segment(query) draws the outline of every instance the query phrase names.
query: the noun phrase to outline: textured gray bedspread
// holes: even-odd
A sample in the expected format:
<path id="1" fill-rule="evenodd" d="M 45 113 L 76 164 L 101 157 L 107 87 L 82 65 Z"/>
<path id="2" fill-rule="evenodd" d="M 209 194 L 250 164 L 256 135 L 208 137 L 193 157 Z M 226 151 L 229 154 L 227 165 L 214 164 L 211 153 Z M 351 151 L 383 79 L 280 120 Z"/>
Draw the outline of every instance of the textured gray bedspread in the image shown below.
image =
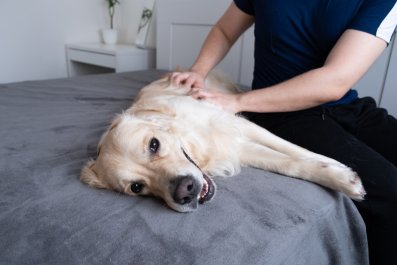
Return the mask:
<path id="1" fill-rule="evenodd" d="M 329 264 L 368 265 L 365 226 L 353 203 L 342 194 L 330 191 L 314 184 L 246 167 L 238 176 L 227 179 L 216 179 L 218 186 L 217 195 L 213 201 L 200 207 L 196 212 L 187 214 L 178 213 L 166 208 L 160 200 L 153 198 L 135 198 L 109 191 L 93 189 L 81 183 L 78 178 L 81 167 L 94 153 L 100 136 L 116 113 L 129 106 L 133 97 L 141 87 L 161 75 L 160 70 L 129 73 L 78 77 L 69 79 L 28 82 L 0 85 L 0 264 L 204 264 L 208 265 L 233 264 L 291 264 L 314 265 Z"/>

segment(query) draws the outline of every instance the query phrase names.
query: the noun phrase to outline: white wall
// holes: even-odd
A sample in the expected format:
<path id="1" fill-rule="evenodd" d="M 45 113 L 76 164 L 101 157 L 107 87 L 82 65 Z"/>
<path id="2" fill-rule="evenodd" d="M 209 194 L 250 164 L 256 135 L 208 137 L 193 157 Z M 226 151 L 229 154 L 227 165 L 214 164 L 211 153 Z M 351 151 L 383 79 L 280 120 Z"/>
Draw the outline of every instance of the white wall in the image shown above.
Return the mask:
<path id="1" fill-rule="evenodd" d="M 136 35 L 138 28 L 139 22 L 144 5 L 145 0 L 119 0 L 123 7 L 119 9 L 120 13 L 121 20 L 118 26 L 121 32 L 120 41 L 122 43 L 134 43 Z M 152 20 L 148 37 L 147 42 L 148 47 L 155 47 L 155 33 L 156 27 L 155 29 L 156 19 L 156 9 L 154 9 L 154 15 Z M 156 0 L 159 1 L 168 1 L 166 0 Z"/>
<path id="2" fill-rule="evenodd" d="M 108 27 L 109 21 L 105 0 L 14 0 L 8 1 L 0 0 L 0 83 L 5 83 L 19 81 L 45 79 L 66 77 L 65 44 L 80 42 L 101 42 L 100 29 Z M 115 25 L 120 31 L 119 42 L 124 43 L 134 43 L 138 23 L 144 0 L 120 0 L 121 4 L 117 6 L 115 17 Z"/>

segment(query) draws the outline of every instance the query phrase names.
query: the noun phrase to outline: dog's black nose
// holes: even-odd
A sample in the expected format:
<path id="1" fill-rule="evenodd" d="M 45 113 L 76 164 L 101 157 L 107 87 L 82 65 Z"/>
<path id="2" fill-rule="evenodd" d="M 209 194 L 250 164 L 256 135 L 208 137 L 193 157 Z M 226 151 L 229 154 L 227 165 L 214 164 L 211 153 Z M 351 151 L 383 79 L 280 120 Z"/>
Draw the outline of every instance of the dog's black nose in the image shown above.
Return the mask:
<path id="1" fill-rule="evenodd" d="M 182 205 L 190 203 L 194 200 L 197 200 L 198 195 L 199 191 L 199 183 L 191 176 L 180 176 L 175 179 L 171 181 L 171 193 L 175 202 Z"/>

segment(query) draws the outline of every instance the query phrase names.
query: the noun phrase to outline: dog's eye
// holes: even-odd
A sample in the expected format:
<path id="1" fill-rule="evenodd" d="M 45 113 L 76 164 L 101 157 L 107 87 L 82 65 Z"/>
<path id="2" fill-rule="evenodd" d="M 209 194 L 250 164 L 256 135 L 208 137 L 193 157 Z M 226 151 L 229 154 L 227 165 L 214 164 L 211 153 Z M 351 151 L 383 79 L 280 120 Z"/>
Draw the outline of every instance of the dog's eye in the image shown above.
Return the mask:
<path id="1" fill-rule="evenodd" d="M 141 192 L 143 189 L 144 188 L 144 184 L 137 182 L 135 182 L 131 184 L 130 188 L 132 192 L 137 194 Z"/>
<path id="2" fill-rule="evenodd" d="M 160 146 L 160 143 L 158 139 L 156 138 L 152 138 L 150 141 L 149 145 L 149 149 L 151 153 L 156 153 L 158 150 Z"/>

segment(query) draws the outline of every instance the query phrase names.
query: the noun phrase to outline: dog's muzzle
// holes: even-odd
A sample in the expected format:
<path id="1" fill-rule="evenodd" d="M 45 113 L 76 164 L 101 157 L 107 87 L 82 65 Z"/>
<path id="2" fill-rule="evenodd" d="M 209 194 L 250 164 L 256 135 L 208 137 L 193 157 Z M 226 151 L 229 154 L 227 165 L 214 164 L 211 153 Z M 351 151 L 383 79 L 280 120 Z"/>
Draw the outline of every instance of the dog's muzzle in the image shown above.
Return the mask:
<path id="1" fill-rule="evenodd" d="M 179 176 L 175 179 L 171 181 L 171 188 L 170 192 L 172 197 L 175 202 L 181 205 L 185 205 L 196 209 L 198 203 L 202 204 L 209 201 L 213 198 L 215 194 L 216 188 L 215 184 L 211 178 L 207 176 L 188 154 L 187 154 L 183 148 L 181 148 L 186 158 L 201 171 L 203 178 L 202 182 L 198 181 L 197 179 L 190 175 L 183 176 Z"/>

